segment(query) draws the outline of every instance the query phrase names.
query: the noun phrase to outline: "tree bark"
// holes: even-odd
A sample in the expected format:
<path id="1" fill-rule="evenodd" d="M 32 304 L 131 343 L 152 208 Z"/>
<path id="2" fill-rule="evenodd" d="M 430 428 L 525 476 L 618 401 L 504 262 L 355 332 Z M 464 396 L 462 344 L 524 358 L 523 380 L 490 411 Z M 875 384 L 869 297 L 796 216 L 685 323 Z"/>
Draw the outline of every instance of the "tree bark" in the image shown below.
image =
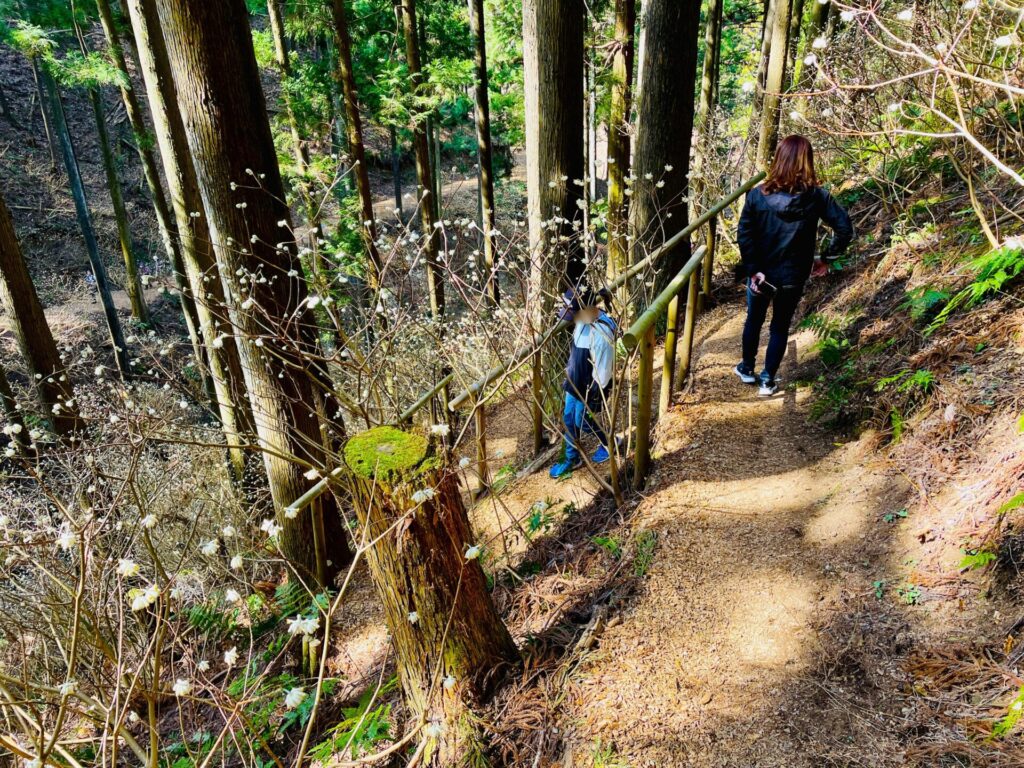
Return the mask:
<path id="1" fill-rule="evenodd" d="M 0 405 L 8 422 L 6 431 L 11 441 L 11 449 L 26 454 L 32 452 L 32 443 L 29 437 L 21 412 L 18 408 L 14 394 L 7 377 L 7 372 L 4 366 L 0 362 Z"/>
<path id="2" fill-rule="evenodd" d="M 703 65 L 696 131 L 697 139 L 691 184 L 691 200 L 702 210 L 706 210 L 710 201 L 705 199 L 708 195 L 708 160 L 714 152 L 715 112 L 718 103 L 721 51 L 723 11 L 724 0 L 709 0 L 705 31 L 705 56 Z M 710 299 L 712 280 L 711 270 L 717 236 L 718 216 L 708 222 L 706 233 L 707 255 L 702 276 L 701 307 L 705 307 Z"/>
<path id="3" fill-rule="evenodd" d="M 100 301 L 103 309 L 117 367 L 122 377 L 130 376 L 126 342 L 110 289 L 106 269 L 101 258 L 72 139 L 68 128 L 61 98 L 55 82 L 50 74 L 44 71 L 41 74 L 47 93 L 51 118 L 60 144 L 62 156 L 75 205 L 78 223 L 82 233 Z"/>
<path id="4" fill-rule="evenodd" d="M 280 242 L 282 230 L 289 231 L 290 220 L 262 90 L 244 0 L 160 0 L 156 1 L 182 117 L 232 323 L 238 337 L 243 369 L 272 495 L 281 527 L 280 550 L 304 578 L 314 578 L 326 586 L 352 556 L 342 535 L 326 536 L 341 529 L 336 498 L 326 493 L 306 509 L 295 513 L 289 506 L 314 483 L 305 476 L 305 463 L 325 473 L 328 459 L 324 443 L 337 437 L 316 415 L 325 412 L 318 377 L 316 322 L 307 303 L 307 290 L 293 246 Z M 262 274 L 267 282 L 252 278 Z"/>
<path id="5" fill-rule="evenodd" d="M 802 91 L 809 90 L 813 85 L 816 68 L 802 63 L 802 58 L 812 51 L 812 43 L 819 36 L 825 33 L 828 27 L 832 3 L 828 2 L 824 3 L 816 1 L 812 7 L 802 48 L 800 52 L 800 58 L 795 65 L 793 78 L 797 85 L 797 90 Z"/>
<path id="6" fill-rule="evenodd" d="M 354 437 L 344 448 L 353 497 L 364 540 L 374 542 L 365 556 L 385 612 L 385 619 L 395 647 L 397 668 L 412 719 L 426 721 L 428 766 L 477 765 L 482 756 L 470 707 L 489 694 L 505 669 L 517 659 L 517 650 L 489 595 L 483 570 L 471 550 L 473 540 L 456 476 L 439 457 L 431 455 L 425 438 L 388 427 L 379 427 Z M 429 491 L 431 497 L 419 502 L 415 495 Z"/>
<path id="7" fill-rule="evenodd" d="M 146 126 L 138 96 L 132 83 L 115 16 L 109 0 L 97 0 L 100 21 L 107 41 L 111 58 L 124 79 L 120 89 L 122 99 L 132 132 L 153 206 L 158 228 L 166 254 L 174 272 L 186 325 L 193 344 L 198 366 L 205 370 L 207 365 L 199 343 L 199 320 L 194 300 L 188 288 L 175 224 L 159 174 L 155 154 L 152 148 L 152 135 Z"/>
<path id="8" fill-rule="evenodd" d="M 615 35 L 611 100 L 611 109 L 608 132 L 608 212 L 607 216 L 608 244 L 607 271 L 609 281 L 613 280 L 629 266 L 628 219 L 628 205 L 625 193 L 631 155 L 630 119 L 631 109 L 631 90 L 633 74 L 633 38 L 635 23 L 635 0 L 615 0 Z M 619 292 L 620 311 L 624 311 L 628 303 L 628 287 L 624 286 Z"/>
<path id="9" fill-rule="evenodd" d="M 125 267 L 125 281 L 124 288 L 129 300 L 133 317 L 142 324 L 148 326 L 150 322 L 150 314 L 145 299 L 133 246 L 131 233 L 121 185 L 107 129 L 101 96 L 97 89 L 90 89 L 89 95 L 97 127 L 97 132 L 102 161 L 118 233 L 118 238 Z"/>
<path id="10" fill-rule="evenodd" d="M 773 15 L 770 51 L 765 80 L 756 162 L 758 168 L 766 169 L 770 163 L 777 144 L 780 120 L 781 98 L 785 86 L 788 55 L 791 5 L 789 0 L 775 0 L 775 11 Z"/>
<path id="11" fill-rule="evenodd" d="M 57 435 L 66 436 L 81 426 L 78 410 L 75 404 L 72 386 L 56 345 L 24 260 L 11 217 L 4 201 L 0 196 L 0 298 L 31 375 L 44 415 Z"/>
<path id="12" fill-rule="evenodd" d="M 548 325 L 555 296 L 581 280 L 585 270 L 580 232 L 573 229 L 573 222 L 582 222 L 580 207 L 583 189 L 576 183 L 584 180 L 584 8 L 581 0 L 525 0 L 523 10 L 524 64 L 529 237 L 532 256 L 530 299 L 538 329 Z"/>
<path id="13" fill-rule="evenodd" d="M 770 53 L 774 13 L 778 0 L 764 0 L 764 9 L 762 17 L 761 46 L 752 102 L 751 115 L 748 125 L 744 176 L 749 176 L 753 174 L 756 161 L 764 92 Z"/>
<path id="14" fill-rule="evenodd" d="M 700 16 L 700 0 L 652 0 L 644 5 L 648 47 L 644 64 L 644 86 L 638 107 L 636 147 L 633 166 L 635 179 L 631 207 L 631 221 L 634 243 L 647 250 L 653 249 L 686 227 L 688 220 L 688 176 L 694 115 L 693 110 Z M 682 246 L 669 253 L 658 266 L 654 295 L 678 272 L 689 258 L 689 248 Z M 647 254 L 634 252 L 634 262 Z"/>
<path id="15" fill-rule="evenodd" d="M 497 271 L 497 247 L 495 234 L 495 210 L 493 164 L 493 149 L 491 133 L 489 93 L 483 0 L 469 0 L 471 32 L 475 46 L 474 62 L 476 71 L 475 86 L 475 120 L 477 140 L 479 172 L 478 177 L 484 264 L 488 277 L 486 292 L 493 305 L 497 306 L 500 302 L 500 291 Z"/>
<path id="16" fill-rule="evenodd" d="M 360 230 L 368 261 L 368 284 L 373 294 L 370 304 L 371 309 L 377 306 L 381 289 L 382 265 L 377 246 L 377 231 L 373 205 L 373 199 L 366 162 L 361 118 L 352 62 L 351 40 L 343 0 L 333 0 L 331 7 L 337 52 L 338 75 L 343 97 L 348 143 L 360 206 Z"/>
<path id="17" fill-rule="evenodd" d="M 697 143 L 697 151 L 693 164 L 692 184 L 694 201 L 699 201 L 707 185 L 704 176 L 706 157 L 711 150 L 711 144 L 714 125 L 714 112 L 717 107 L 720 65 L 723 9 L 723 0 L 709 0 L 707 17 L 705 25 L 705 55 L 702 72 L 700 96 L 696 123 Z"/>
<path id="18" fill-rule="evenodd" d="M 805 4 L 805 0 L 792 0 L 792 5 L 787 46 L 787 71 L 791 76 L 795 71 L 800 35 L 804 12 Z M 788 89 L 792 91 L 793 83 L 788 83 Z"/>
<path id="19" fill-rule="evenodd" d="M 589 194 L 589 200 L 597 200 L 597 166 L 598 162 L 597 153 L 597 65 L 596 61 L 597 53 L 591 46 L 589 54 L 585 56 L 585 64 L 584 87 L 586 92 L 585 105 L 585 147 L 586 159 L 585 166 L 587 170 L 586 179 L 586 184 Z"/>
<path id="20" fill-rule="evenodd" d="M 57 155 L 56 142 L 50 122 L 47 108 L 48 100 L 42 83 L 40 71 L 36 57 L 30 57 L 30 59 L 37 96 L 39 100 L 39 108 L 51 161 L 51 171 L 55 173 L 57 169 Z"/>
<path id="21" fill-rule="evenodd" d="M 198 327 L 204 341 L 206 357 L 215 390 L 215 411 L 221 423 L 235 480 L 241 480 L 245 470 L 246 458 L 242 447 L 256 431 L 245 385 L 238 345 L 227 317 L 224 289 L 212 251 L 210 235 L 186 138 L 184 125 L 177 105 L 177 94 L 158 21 L 154 0 L 127 0 L 126 5 L 131 18 L 140 64 L 176 221 L 186 286 L 197 312 Z"/>
<path id="22" fill-rule="evenodd" d="M 404 217 L 402 193 L 401 162 L 400 148 L 398 143 L 396 126 L 392 125 L 388 127 L 391 146 L 391 162 L 393 187 L 395 204 L 395 208 L 399 221 L 404 221 Z"/>
<path id="23" fill-rule="evenodd" d="M 268 13 L 276 60 L 280 76 L 282 100 L 292 140 L 292 146 L 298 173 L 300 177 L 298 184 L 300 195 L 307 213 L 307 219 L 311 228 L 316 231 L 311 233 L 310 242 L 312 251 L 317 254 L 319 250 L 317 244 L 321 222 L 318 206 L 314 200 L 308 177 L 309 173 L 310 159 L 308 148 L 302 139 L 297 118 L 288 89 L 287 81 L 291 75 L 291 67 L 285 34 L 284 0 L 267 0 Z M 316 257 L 313 265 L 318 272 L 320 268 L 320 258 Z"/>
<path id="24" fill-rule="evenodd" d="M 435 183 L 430 160 L 430 140 L 423 114 L 414 117 L 413 142 L 418 183 L 418 204 L 424 241 L 424 257 L 426 262 L 428 290 L 432 318 L 438 323 L 443 319 L 445 308 L 445 292 L 442 272 L 437 259 L 439 235 L 435 228 L 437 201 L 433 189 Z M 416 14 L 416 0 L 401 0 L 401 10 L 406 49 L 406 59 L 413 91 L 419 94 L 424 82 L 421 67 Z"/>

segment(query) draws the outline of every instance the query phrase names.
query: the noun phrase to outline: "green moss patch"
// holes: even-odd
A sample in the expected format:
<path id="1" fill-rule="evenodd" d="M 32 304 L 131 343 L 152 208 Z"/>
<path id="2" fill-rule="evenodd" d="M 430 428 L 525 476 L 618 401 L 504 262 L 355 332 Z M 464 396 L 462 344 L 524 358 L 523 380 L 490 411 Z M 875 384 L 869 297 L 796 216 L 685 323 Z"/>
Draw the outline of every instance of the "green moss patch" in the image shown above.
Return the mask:
<path id="1" fill-rule="evenodd" d="M 350 439 L 344 449 L 345 462 L 350 469 L 359 476 L 369 479 L 375 476 L 383 478 L 401 475 L 420 467 L 427 455 L 428 449 L 428 440 L 423 436 L 410 433 L 388 426 L 380 426 L 357 435 Z"/>

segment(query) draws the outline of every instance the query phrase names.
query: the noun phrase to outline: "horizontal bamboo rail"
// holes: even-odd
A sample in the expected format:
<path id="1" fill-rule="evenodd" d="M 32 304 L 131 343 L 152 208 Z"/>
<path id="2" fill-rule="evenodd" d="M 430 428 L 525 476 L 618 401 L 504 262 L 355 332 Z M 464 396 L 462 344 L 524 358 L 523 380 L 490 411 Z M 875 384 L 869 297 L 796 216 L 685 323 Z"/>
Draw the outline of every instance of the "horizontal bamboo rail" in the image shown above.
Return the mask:
<path id="1" fill-rule="evenodd" d="M 631 351 L 644 342 L 641 352 L 641 391 L 646 390 L 648 396 L 641 399 L 638 427 L 646 424 L 645 434 L 637 434 L 637 453 L 634 476 L 638 487 L 642 485 L 648 471 L 650 458 L 651 391 L 653 383 L 654 324 L 677 298 L 684 284 L 697 279 L 698 270 L 707 253 L 709 270 L 714 254 L 703 245 L 696 250 L 683 268 L 628 330 L 622 341 Z M 606 287 L 613 292 L 689 239 L 692 234 L 710 222 L 763 179 L 766 174 L 762 172 L 756 175 L 717 202 L 704 213 L 646 257 L 629 268 Z M 535 333 L 530 343 L 521 346 L 507 362 L 497 364 L 446 404 L 452 412 L 469 400 L 482 409 L 480 394 L 484 388 L 529 357 L 535 357 L 534 390 L 538 387 L 536 366 L 540 350 L 556 335 L 572 325 L 567 321 L 560 321 L 543 333 Z M 344 467 L 338 466 L 283 510 L 292 514 L 306 507 L 327 490 L 330 482 L 341 475 Z M 394 421 L 398 424 L 406 423 L 454 380 L 454 373 L 449 373 L 423 394 Z M 696 302 L 689 300 L 687 308 L 688 329 L 684 336 L 692 344 L 693 314 Z M 535 412 L 535 447 L 539 448 L 541 424 L 537 421 Z M 672 381 L 674 371 L 663 371 L 663 387 L 666 375 Z M 670 360 L 666 354 L 666 362 L 674 368 L 674 348 Z M 662 396 L 663 403 L 672 396 L 670 391 Z M 691 358 L 687 349 L 684 360 Z M 644 400 L 647 410 L 644 415 Z"/>

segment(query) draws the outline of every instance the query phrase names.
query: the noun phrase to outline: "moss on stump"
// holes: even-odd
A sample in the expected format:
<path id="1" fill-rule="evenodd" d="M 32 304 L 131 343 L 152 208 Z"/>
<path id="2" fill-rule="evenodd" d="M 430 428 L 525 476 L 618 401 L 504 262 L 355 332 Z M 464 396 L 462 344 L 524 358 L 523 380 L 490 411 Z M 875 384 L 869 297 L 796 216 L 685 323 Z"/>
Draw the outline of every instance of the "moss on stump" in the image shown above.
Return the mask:
<path id="1" fill-rule="evenodd" d="M 364 479 L 378 478 L 390 482 L 413 477 L 430 468 L 435 468 L 435 462 L 428 460 L 429 443 L 425 437 L 388 426 L 380 426 L 354 436 L 347 443 L 344 449 L 345 463 L 353 473 Z"/>

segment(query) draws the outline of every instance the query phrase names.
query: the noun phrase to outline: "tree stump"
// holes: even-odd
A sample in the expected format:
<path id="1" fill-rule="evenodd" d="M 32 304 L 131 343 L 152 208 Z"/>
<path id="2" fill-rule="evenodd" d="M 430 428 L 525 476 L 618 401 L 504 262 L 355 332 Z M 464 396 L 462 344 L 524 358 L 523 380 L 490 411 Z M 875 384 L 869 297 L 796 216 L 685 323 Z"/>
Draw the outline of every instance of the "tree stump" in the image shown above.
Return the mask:
<path id="1" fill-rule="evenodd" d="M 350 472 L 353 502 L 361 525 L 371 575 L 381 599 L 396 651 L 398 671 L 408 707 L 425 724 L 428 764 L 451 766 L 480 761 L 482 751 L 470 706 L 490 693 L 501 671 L 517 659 L 517 650 L 489 595 L 455 474 L 434 451 L 426 438 L 391 427 L 377 427 L 350 439 L 343 453 Z"/>

